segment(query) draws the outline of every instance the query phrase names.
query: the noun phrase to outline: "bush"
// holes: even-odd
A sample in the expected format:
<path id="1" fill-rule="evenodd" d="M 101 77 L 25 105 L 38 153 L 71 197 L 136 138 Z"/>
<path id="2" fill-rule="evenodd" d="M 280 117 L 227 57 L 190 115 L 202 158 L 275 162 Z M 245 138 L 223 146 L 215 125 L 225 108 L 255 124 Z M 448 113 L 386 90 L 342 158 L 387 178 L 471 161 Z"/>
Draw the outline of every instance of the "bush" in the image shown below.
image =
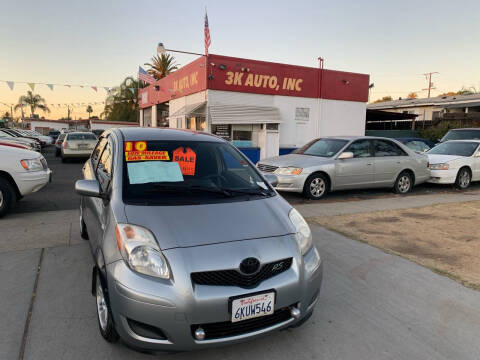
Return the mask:
<path id="1" fill-rule="evenodd" d="M 430 127 L 423 129 L 418 129 L 418 134 L 419 132 L 420 137 L 428 139 L 434 142 L 438 142 L 438 140 L 442 138 L 450 129 L 461 128 L 462 126 L 460 122 L 456 121 L 455 122 L 441 121 L 438 125 Z"/>

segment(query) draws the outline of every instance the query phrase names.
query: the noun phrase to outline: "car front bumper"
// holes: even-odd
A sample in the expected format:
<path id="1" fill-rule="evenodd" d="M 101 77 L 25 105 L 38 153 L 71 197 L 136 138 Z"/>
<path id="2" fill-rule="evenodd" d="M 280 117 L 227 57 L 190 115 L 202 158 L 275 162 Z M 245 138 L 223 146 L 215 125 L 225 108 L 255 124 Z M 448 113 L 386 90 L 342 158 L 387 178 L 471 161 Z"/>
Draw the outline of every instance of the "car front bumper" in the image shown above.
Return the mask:
<path id="1" fill-rule="evenodd" d="M 279 175 L 275 174 L 278 180 L 277 186 L 274 187 L 278 191 L 291 192 L 295 192 L 299 193 L 303 192 L 304 184 L 309 174 L 291 175 Z"/>
<path id="2" fill-rule="evenodd" d="M 448 170 L 431 170 L 431 176 L 429 180 L 428 181 L 429 183 L 442 184 L 451 184 L 455 183 L 458 171 L 458 169 L 450 169 Z"/>
<path id="3" fill-rule="evenodd" d="M 16 183 L 21 195 L 24 196 L 37 191 L 44 187 L 50 180 L 51 182 L 52 172 L 49 168 L 45 170 L 28 172 L 22 172 L 16 174 L 14 179 Z"/>
<path id="4" fill-rule="evenodd" d="M 266 255 L 258 259 L 263 263 L 288 257 L 298 252 L 292 236 L 285 236 L 268 239 L 248 240 L 225 244 L 208 245 L 199 247 L 168 250 L 164 252 L 170 263 L 174 280 L 162 280 L 138 274 L 131 270 L 122 259 L 107 266 L 108 291 L 116 329 L 124 342 L 137 349 L 156 351 L 187 351 L 235 343 L 261 336 L 273 331 L 295 325 L 310 316 L 318 299 L 322 279 L 323 265 L 315 246 L 304 256 L 293 256 L 292 264 L 289 269 L 265 280 L 253 288 L 243 288 L 236 286 L 197 285 L 193 283 L 190 273 L 201 269 L 211 271 L 213 262 L 216 269 L 230 268 L 252 253 L 259 257 L 256 248 L 271 248 L 272 251 L 263 251 Z M 231 323 L 230 298 L 275 290 L 276 295 L 274 308 L 277 314 L 287 314 L 277 321 L 261 322 L 267 320 L 267 316 L 257 318 L 259 326 L 254 326 L 233 335 L 209 337 L 208 327 L 223 326 L 228 331 L 235 325 L 243 322 Z M 165 338 L 157 338 L 142 336 L 132 325 L 131 321 L 160 329 Z M 193 335 L 195 328 L 205 327 L 206 338 L 198 341 Z M 294 317 L 290 315 L 291 306 L 300 309 L 300 317 Z M 215 261 L 211 260 L 215 253 Z"/>

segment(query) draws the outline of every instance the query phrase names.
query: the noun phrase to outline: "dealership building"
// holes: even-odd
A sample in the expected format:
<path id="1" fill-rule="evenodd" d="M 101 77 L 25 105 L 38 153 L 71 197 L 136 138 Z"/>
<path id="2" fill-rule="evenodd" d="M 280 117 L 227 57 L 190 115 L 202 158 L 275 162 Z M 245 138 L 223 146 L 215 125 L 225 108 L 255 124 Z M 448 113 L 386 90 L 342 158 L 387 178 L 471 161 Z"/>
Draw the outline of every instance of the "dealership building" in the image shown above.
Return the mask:
<path id="1" fill-rule="evenodd" d="M 268 62 L 210 54 L 199 58 L 185 66 L 139 91 L 140 115 L 140 125 L 146 127 L 165 127 L 206 131 L 225 138 L 246 152 L 252 160 L 256 160 L 288 152 L 318 137 L 341 135 L 365 135 L 366 104 L 368 97 L 369 75 L 324 69 Z"/>

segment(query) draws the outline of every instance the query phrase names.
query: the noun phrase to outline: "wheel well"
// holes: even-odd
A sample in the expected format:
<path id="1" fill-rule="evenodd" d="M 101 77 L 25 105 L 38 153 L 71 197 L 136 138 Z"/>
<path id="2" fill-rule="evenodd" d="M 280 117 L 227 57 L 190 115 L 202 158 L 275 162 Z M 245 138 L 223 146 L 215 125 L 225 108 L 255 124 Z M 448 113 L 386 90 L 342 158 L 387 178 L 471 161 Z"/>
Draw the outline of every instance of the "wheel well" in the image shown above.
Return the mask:
<path id="1" fill-rule="evenodd" d="M 405 169 L 401 171 L 400 174 L 404 172 L 406 172 L 410 174 L 412 178 L 413 182 L 412 186 L 415 185 L 415 173 L 410 169 Z"/>
<path id="2" fill-rule="evenodd" d="M 471 168 L 467 165 L 463 166 L 459 169 L 458 173 L 459 172 L 463 169 L 467 169 L 469 171 L 470 175 L 471 176 L 472 176 L 472 172 Z"/>
<path id="3" fill-rule="evenodd" d="M 4 171 L 0 171 L 0 177 L 6 179 L 12 186 L 14 188 L 17 199 L 17 200 L 21 198 L 22 198 L 22 196 L 15 181 L 10 174 Z"/>
<path id="4" fill-rule="evenodd" d="M 308 178 L 309 178 L 315 175 L 320 174 L 326 177 L 327 181 L 327 191 L 330 191 L 331 189 L 331 184 L 332 184 L 330 176 L 325 172 L 323 171 L 317 171 L 311 174 L 310 174 Z"/>

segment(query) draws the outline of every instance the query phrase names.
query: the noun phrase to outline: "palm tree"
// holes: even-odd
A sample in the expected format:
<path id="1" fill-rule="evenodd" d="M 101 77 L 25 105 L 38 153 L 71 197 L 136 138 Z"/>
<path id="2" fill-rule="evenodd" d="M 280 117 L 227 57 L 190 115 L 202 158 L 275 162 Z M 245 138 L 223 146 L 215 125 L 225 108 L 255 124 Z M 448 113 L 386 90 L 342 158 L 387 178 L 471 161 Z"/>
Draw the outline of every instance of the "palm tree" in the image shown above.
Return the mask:
<path id="1" fill-rule="evenodd" d="M 93 107 L 92 109 L 91 105 L 88 105 L 86 109 L 86 111 L 89 115 L 89 119 L 91 118 L 91 114 L 93 111 Z"/>
<path id="2" fill-rule="evenodd" d="M 30 107 L 31 111 L 31 117 L 33 117 L 36 109 L 40 109 L 44 112 L 50 112 L 50 110 L 46 104 L 44 98 L 37 94 L 33 94 L 33 92 L 32 91 L 28 91 L 26 96 L 24 95 L 20 96 L 18 103 L 14 108 L 16 110 L 25 106 L 26 106 Z"/>
<path id="3" fill-rule="evenodd" d="M 172 72 L 178 69 L 178 65 L 175 61 L 175 58 L 169 54 L 163 54 L 160 56 L 153 56 L 150 63 L 143 64 L 151 68 L 146 71 L 157 80 L 166 76 Z"/>
<path id="4" fill-rule="evenodd" d="M 120 85 L 111 91 L 105 102 L 105 108 L 101 115 L 103 118 L 113 121 L 128 121 L 137 122 L 139 117 L 138 93 L 138 89 L 146 86 L 142 81 L 138 82 L 134 77 L 128 75 Z"/>

